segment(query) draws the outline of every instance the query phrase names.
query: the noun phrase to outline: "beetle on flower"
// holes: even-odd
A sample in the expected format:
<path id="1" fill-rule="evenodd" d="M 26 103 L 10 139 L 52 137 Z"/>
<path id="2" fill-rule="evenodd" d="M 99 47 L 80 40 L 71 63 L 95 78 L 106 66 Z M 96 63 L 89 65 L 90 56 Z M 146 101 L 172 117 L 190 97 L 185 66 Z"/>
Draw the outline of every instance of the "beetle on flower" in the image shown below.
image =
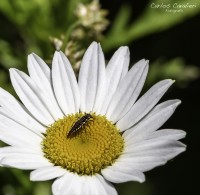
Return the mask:
<path id="1" fill-rule="evenodd" d="M 148 70 L 148 60 L 139 60 L 129 71 L 129 51 L 127 47 L 120 47 L 106 66 L 103 53 L 99 44 L 93 42 L 87 50 L 83 58 L 77 83 L 75 75 L 67 58 L 62 52 L 55 52 L 52 63 L 52 69 L 49 68 L 41 58 L 34 54 L 28 56 L 28 75 L 14 68 L 10 69 L 11 82 L 21 102 L 17 101 L 13 96 L 4 90 L 0 88 L 0 139 L 8 145 L 0 149 L 0 165 L 27 170 L 33 170 L 29 178 L 33 181 L 41 181 L 55 179 L 52 188 L 53 195 L 80 195 L 84 194 L 91 195 L 117 195 L 116 191 L 112 184 L 130 181 L 145 182 L 144 172 L 164 164 L 185 150 L 186 146 L 177 140 L 185 137 L 185 131 L 173 129 L 158 129 L 171 117 L 181 100 L 169 100 L 156 105 L 164 94 L 174 81 L 169 79 L 158 82 L 143 95 L 138 98 L 144 84 Z M 75 123 L 82 130 L 70 138 L 66 137 Z M 87 115 L 92 121 L 82 118 Z"/>

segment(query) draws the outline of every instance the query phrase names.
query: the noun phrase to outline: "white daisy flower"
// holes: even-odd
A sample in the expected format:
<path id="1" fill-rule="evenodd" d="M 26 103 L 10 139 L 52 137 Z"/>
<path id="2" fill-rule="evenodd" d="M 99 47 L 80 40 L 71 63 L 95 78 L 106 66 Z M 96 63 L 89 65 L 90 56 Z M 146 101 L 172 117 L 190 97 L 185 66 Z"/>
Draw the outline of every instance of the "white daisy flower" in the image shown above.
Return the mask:
<path id="1" fill-rule="evenodd" d="M 158 82 L 142 96 L 138 98 L 144 84 L 148 70 L 148 61 L 144 60 L 139 61 L 128 71 L 129 51 L 127 47 L 120 47 L 106 66 L 103 54 L 100 45 L 94 42 L 87 50 L 83 58 L 79 74 L 78 82 L 68 60 L 62 52 L 55 52 L 51 70 L 41 58 L 34 54 L 28 56 L 28 75 L 14 68 L 10 69 L 10 75 L 13 87 L 21 101 L 16 100 L 11 94 L 0 88 L 0 139 L 9 145 L 0 149 L 0 166 L 7 166 L 27 170 L 33 170 L 29 178 L 33 181 L 41 181 L 55 179 L 52 188 L 53 195 L 116 195 L 117 193 L 111 183 L 118 183 L 130 181 L 145 182 L 144 172 L 164 164 L 185 150 L 185 145 L 178 141 L 185 136 L 185 132 L 181 130 L 164 129 L 156 131 L 170 118 L 181 100 L 169 100 L 155 106 L 174 81 L 169 79 Z"/>

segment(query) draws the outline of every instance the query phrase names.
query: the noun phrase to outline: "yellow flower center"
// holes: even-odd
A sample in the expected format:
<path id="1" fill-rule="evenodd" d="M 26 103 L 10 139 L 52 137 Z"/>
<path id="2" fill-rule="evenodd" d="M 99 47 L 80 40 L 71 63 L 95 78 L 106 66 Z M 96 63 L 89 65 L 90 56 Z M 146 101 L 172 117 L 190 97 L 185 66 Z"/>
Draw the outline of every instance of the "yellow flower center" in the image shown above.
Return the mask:
<path id="1" fill-rule="evenodd" d="M 45 157 L 51 161 L 54 165 L 62 167 L 72 172 L 75 172 L 81 175 L 92 175 L 99 172 L 106 167 L 113 164 L 112 163 L 119 157 L 123 150 L 124 146 L 124 141 L 118 129 L 111 122 L 107 120 L 105 116 L 97 115 L 95 113 L 89 114 L 79 113 L 69 115 L 57 121 L 48 128 L 45 134 L 45 137 L 42 143 L 42 146 Z"/>

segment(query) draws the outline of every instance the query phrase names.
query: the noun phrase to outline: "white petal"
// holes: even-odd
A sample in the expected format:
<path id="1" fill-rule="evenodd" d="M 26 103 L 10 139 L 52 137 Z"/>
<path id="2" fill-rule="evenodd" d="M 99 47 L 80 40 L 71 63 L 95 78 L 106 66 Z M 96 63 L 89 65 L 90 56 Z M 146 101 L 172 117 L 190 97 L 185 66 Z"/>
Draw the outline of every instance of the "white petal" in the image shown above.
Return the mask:
<path id="1" fill-rule="evenodd" d="M 100 112 L 99 113 L 103 115 L 105 114 L 108 107 L 110 103 L 112 97 L 114 93 L 118 86 L 118 85 L 122 78 L 124 78 L 125 75 L 128 71 L 128 67 L 130 59 L 129 55 L 129 51 L 128 47 L 120 47 L 114 54 L 108 64 L 106 68 L 106 87 L 105 85 L 106 91 L 106 95 L 104 98 L 102 108 L 100 108 Z"/>
<path id="2" fill-rule="evenodd" d="M 97 176 L 95 175 L 93 176 L 82 176 L 78 178 L 78 180 L 79 188 L 76 189 L 74 193 L 77 195 L 87 194 L 88 195 L 108 195 L 108 194 L 105 187 L 102 184 L 99 180 Z"/>
<path id="3" fill-rule="evenodd" d="M 16 123 L 21 127 L 26 129 L 26 131 L 29 131 L 33 133 L 38 135 L 39 137 L 43 138 L 43 136 L 40 131 L 39 133 L 38 130 L 34 129 L 34 127 L 30 128 L 28 125 L 28 122 L 26 122 L 25 126 L 23 122 L 24 119 L 23 118 L 21 122 L 19 118 L 19 117 L 15 116 L 13 113 L 9 113 L 11 112 L 0 107 L 0 116 L 2 116 L 9 120 L 10 120 Z M 45 131 L 44 128 L 41 130 Z M 4 122 L 3 121 L 1 122 L 0 123 L 0 124 Z M 19 114 L 17 115 L 19 116 Z"/>
<path id="4" fill-rule="evenodd" d="M 105 180 L 101 175 L 97 174 L 96 175 L 87 177 L 88 182 L 89 181 L 87 185 L 90 190 L 90 195 L 95 195 L 93 194 L 100 195 L 117 195 L 117 191 L 115 189 L 111 184 L 111 183 Z M 92 185 L 92 189 L 91 187 Z M 80 195 L 82 195 L 81 193 Z"/>
<path id="5" fill-rule="evenodd" d="M 66 174 L 65 172 L 65 175 L 55 180 L 52 186 L 52 189 L 53 195 L 70 195 L 74 194 L 75 195 L 74 193 L 74 189 L 72 189 L 76 187 L 72 185 L 75 183 L 76 183 L 77 175 L 76 175 L 72 173 L 67 172 Z M 79 187 L 78 185 L 77 188 Z"/>
<path id="6" fill-rule="evenodd" d="M 32 145 L 31 144 L 29 141 L 30 140 L 24 139 L 25 135 L 24 137 L 18 136 L 15 134 L 0 130 L 0 140 L 7 144 L 14 146 L 24 146 L 24 147 L 28 144 Z"/>
<path id="7" fill-rule="evenodd" d="M 127 146 L 125 149 L 124 153 L 131 153 L 130 155 L 134 156 L 139 156 L 144 157 L 148 155 L 157 155 L 168 159 L 169 157 L 166 155 L 172 155 L 170 154 L 177 150 L 175 149 L 181 149 L 181 150 L 185 148 L 185 145 L 180 142 L 176 140 L 165 140 L 157 138 L 153 138 L 155 139 L 148 139 L 136 144 L 132 144 L 131 146 Z M 164 152 L 166 152 L 165 154 L 164 156 Z"/>
<path id="8" fill-rule="evenodd" d="M 157 160 L 154 158 L 150 158 L 149 156 L 141 157 L 136 156 L 136 157 L 131 156 L 130 153 L 124 153 L 117 159 L 118 165 L 119 166 L 124 167 L 124 166 L 132 168 L 132 169 L 136 169 L 142 172 L 144 172 L 144 170 L 148 170 L 152 169 L 157 166 L 162 165 L 166 163 L 163 159 Z M 157 165 L 154 164 L 157 163 Z"/>
<path id="9" fill-rule="evenodd" d="M 107 167 L 101 171 L 102 174 L 105 178 L 107 180 L 114 183 L 119 183 L 131 181 L 136 181 L 140 182 L 140 183 L 145 181 L 145 177 L 143 173 L 140 171 L 132 167 L 126 165 L 128 164 L 124 163 L 125 164 L 118 163 L 117 161 L 111 166 Z"/>
<path id="10" fill-rule="evenodd" d="M 1 114 L 0 115 L 0 139 L 4 142 L 10 145 L 17 146 L 19 146 L 24 145 L 22 146 L 31 145 L 40 145 L 41 141 L 42 141 L 42 137 L 30 131 L 26 128 L 10 119 Z"/>
<path id="11" fill-rule="evenodd" d="M 66 172 L 66 170 L 58 166 L 54 166 L 52 165 L 48 167 L 43 167 L 35 170 L 31 172 L 30 179 L 32 181 L 44 181 L 53 179 L 59 177 L 63 176 Z"/>
<path id="12" fill-rule="evenodd" d="M 31 77 L 36 77 L 37 79 L 38 75 L 36 74 L 34 74 L 38 71 L 40 71 L 40 72 L 42 75 L 43 76 L 50 82 L 51 82 L 51 71 L 47 64 L 37 55 L 34 53 L 33 53 L 28 56 L 28 68 L 30 72 L 29 73 Z M 37 68 L 38 70 L 36 70 Z"/>
<path id="13" fill-rule="evenodd" d="M 81 103 L 81 111 L 85 112 L 96 111 L 100 108 L 103 102 L 105 87 L 105 62 L 103 53 L 100 46 L 97 43 L 93 42 L 90 46 L 85 53 L 85 54 L 82 61 L 80 70 L 79 75 L 78 83 L 80 91 Z"/>
<path id="14" fill-rule="evenodd" d="M 2 107 L 1 112 L 8 116 L 15 121 L 28 128 L 32 131 L 37 133 L 44 132 L 45 132 L 46 128 L 46 127 L 42 125 L 31 116 L 30 115 L 24 106 L 20 103 L 10 94 L 6 91 L 1 88 L 0 89 L 0 104 Z"/>
<path id="15" fill-rule="evenodd" d="M 163 165 L 169 160 L 173 158 L 184 151 L 186 146 L 180 142 L 179 142 L 175 140 L 167 140 L 153 139 L 149 139 L 151 140 L 146 140 L 142 142 L 135 144 L 127 146 L 125 148 L 124 154 L 122 155 L 120 159 L 121 163 L 127 163 L 127 166 L 132 167 L 141 171 L 147 171 L 152 169 L 158 166 Z"/>
<path id="16" fill-rule="evenodd" d="M 72 113 L 75 113 L 79 111 L 80 103 L 80 97 L 79 90 L 75 75 L 73 71 L 72 67 L 66 56 L 61 52 L 55 52 L 52 64 L 52 73 L 53 85 L 56 97 L 61 108 L 65 115 Z"/>
<path id="17" fill-rule="evenodd" d="M 186 136 L 186 132 L 182 130 L 172 129 L 161 129 L 163 130 L 159 130 L 151 133 L 148 137 L 148 139 L 156 139 L 154 138 L 161 139 L 176 140 L 178 140 L 184 138 Z"/>
<path id="18" fill-rule="evenodd" d="M 32 54 L 28 56 L 28 68 L 29 74 L 31 78 L 35 83 L 37 85 L 37 89 L 36 90 L 40 91 L 41 96 L 40 97 L 46 105 L 47 106 L 49 111 L 54 118 L 56 120 L 63 117 L 63 114 L 60 109 L 55 98 L 54 93 L 52 88 L 51 79 L 50 81 L 51 74 L 50 70 L 46 63 L 38 56 L 36 54 Z"/>
<path id="19" fill-rule="evenodd" d="M 99 180 L 102 184 L 106 190 L 108 195 L 117 195 L 117 192 L 111 183 L 105 180 L 102 176 L 97 174 L 96 176 L 97 176 Z"/>
<path id="20" fill-rule="evenodd" d="M 128 72 L 130 60 L 130 52 L 128 47 L 124 46 L 126 49 L 127 47 L 127 52 L 125 56 L 124 55 L 125 59 L 123 63 L 123 68 L 120 80 L 121 80 L 125 77 Z"/>
<path id="21" fill-rule="evenodd" d="M 25 147 L 17 147 L 8 146 L 0 148 L 0 160 L 8 155 L 15 154 L 24 153 L 35 154 L 42 155 L 41 147 L 37 146 L 39 147 L 29 147 L 31 146 Z"/>
<path id="22" fill-rule="evenodd" d="M 129 128 L 135 124 L 143 117 L 154 107 L 174 81 L 168 79 L 159 82 L 149 89 L 133 106 L 130 110 L 122 119 L 118 121 L 117 125 L 120 130 L 123 131 Z"/>
<path id="23" fill-rule="evenodd" d="M 169 100 L 158 105 L 140 122 L 137 125 L 130 129 L 124 132 L 123 136 L 126 140 L 127 143 L 134 143 L 147 138 L 151 132 L 155 131 L 156 130 L 162 126 L 170 117 L 174 112 L 177 106 L 181 103 L 180 100 Z"/>
<path id="24" fill-rule="evenodd" d="M 142 60 L 139 61 L 139 62 L 134 65 L 124 78 L 119 84 L 118 88 L 117 88 L 115 93 L 114 93 L 107 111 L 106 116 L 111 119 L 114 123 L 124 116 L 130 109 L 133 105 L 138 97 L 141 91 L 145 81 L 148 70 L 148 61 Z"/>
<path id="25" fill-rule="evenodd" d="M 102 176 L 101 176 L 97 174 L 93 176 L 80 176 L 76 174 L 68 172 L 62 177 L 57 179 L 56 180 L 52 186 L 52 190 L 54 195 L 81 195 L 85 194 L 90 195 L 117 195 L 117 193 L 111 184 L 110 184 L 103 179 Z"/>
<path id="26" fill-rule="evenodd" d="M 12 83 L 13 86 L 17 94 L 23 103 L 29 111 L 37 120 L 46 125 L 52 124 L 54 121 L 54 119 L 53 118 L 44 104 L 41 100 L 40 97 L 42 95 L 41 93 L 40 95 L 41 91 L 36 90 L 37 88 L 34 82 L 24 73 L 20 71 L 14 69 L 10 69 L 10 75 Z"/>
<path id="27" fill-rule="evenodd" d="M 20 154 L 12 154 L 8 155 L 4 158 L 1 160 L 0 164 L 5 165 L 3 166 L 8 166 L 20 169 L 27 170 L 36 169 L 47 166 L 50 166 L 51 164 L 46 158 L 40 155 L 35 154 L 23 153 L 24 154 L 18 153 Z"/>

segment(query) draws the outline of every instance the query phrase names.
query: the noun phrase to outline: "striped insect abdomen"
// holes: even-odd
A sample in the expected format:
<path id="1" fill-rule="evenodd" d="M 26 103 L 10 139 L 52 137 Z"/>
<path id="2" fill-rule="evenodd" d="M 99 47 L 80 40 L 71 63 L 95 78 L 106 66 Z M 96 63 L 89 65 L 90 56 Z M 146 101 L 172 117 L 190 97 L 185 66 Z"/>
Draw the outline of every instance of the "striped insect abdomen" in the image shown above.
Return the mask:
<path id="1" fill-rule="evenodd" d="M 86 123 L 92 118 L 93 118 L 91 114 L 86 114 L 83 116 L 75 122 L 70 130 L 67 135 L 67 138 L 69 138 L 76 134 L 81 128 L 83 128 Z"/>

